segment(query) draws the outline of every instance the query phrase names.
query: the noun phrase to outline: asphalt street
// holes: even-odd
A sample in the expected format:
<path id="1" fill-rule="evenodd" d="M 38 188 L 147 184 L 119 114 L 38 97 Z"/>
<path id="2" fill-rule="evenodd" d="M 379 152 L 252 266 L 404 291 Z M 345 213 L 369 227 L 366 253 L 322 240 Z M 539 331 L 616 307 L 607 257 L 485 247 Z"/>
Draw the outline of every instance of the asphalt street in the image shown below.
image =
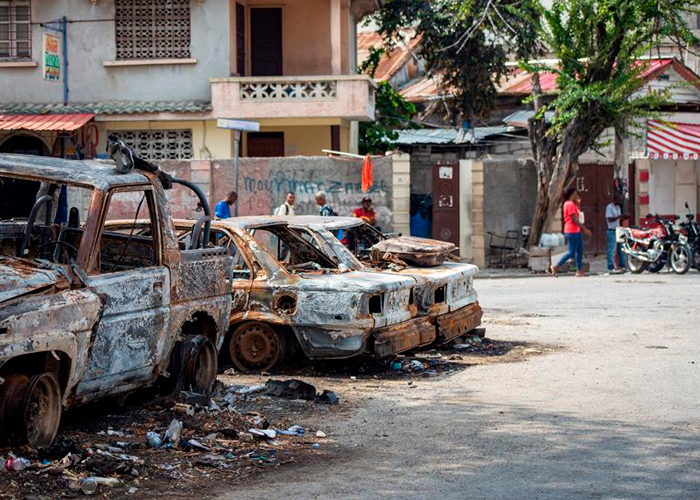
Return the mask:
<path id="1" fill-rule="evenodd" d="M 221 499 L 302 498 L 388 498 L 619 499 L 700 498 L 700 313 L 697 306 L 700 295 L 700 273 L 692 271 L 683 277 L 670 274 L 482 280 L 476 282 L 485 314 L 488 338 L 543 344 L 551 349 L 520 362 L 482 365 L 414 385 L 385 383 L 360 393 L 351 413 L 328 423 L 328 431 L 335 439 L 336 447 L 329 457 L 262 476 L 257 482 L 234 488 Z"/>

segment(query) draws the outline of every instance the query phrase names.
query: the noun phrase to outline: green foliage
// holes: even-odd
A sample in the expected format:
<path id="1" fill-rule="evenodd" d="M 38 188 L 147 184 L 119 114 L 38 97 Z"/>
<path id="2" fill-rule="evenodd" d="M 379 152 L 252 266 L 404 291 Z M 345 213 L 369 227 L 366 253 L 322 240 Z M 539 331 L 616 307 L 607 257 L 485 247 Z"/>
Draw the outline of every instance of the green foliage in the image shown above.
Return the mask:
<path id="1" fill-rule="evenodd" d="M 541 34 L 544 41 L 553 51 L 558 61 L 558 66 L 546 68 L 522 64 L 529 71 L 553 71 L 557 74 L 559 90 L 556 97 L 546 108 L 556 111 L 549 134 L 558 134 L 576 118 L 585 118 L 606 128 L 611 126 L 624 127 L 633 119 L 658 115 L 657 111 L 670 100 L 670 91 L 651 92 L 638 92 L 644 85 L 642 75 L 650 66 L 640 57 L 658 55 L 657 49 L 663 44 L 681 47 L 699 43 L 686 24 L 686 15 L 696 12 L 700 4 L 698 0 L 685 1 L 673 0 L 555 0 L 550 9 L 540 8 L 543 19 Z"/>
<path id="2" fill-rule="evenodd" d="M 411 120 L 416 115 L 416 109 L 414 105 L 407 101 L 386 82 L 378 82 L 375 97 L 376 120 L 372 122 L 361 122 L 359 128 L 359 146 L 361 154 L 375 154 L 384 153 L 395 146 L 395 142 L 398 138 L 398 134 L 395 129 L 418 128 Z M 384 48 L 377 49 L 372 46 L 368 58 L 358 67 L 359 71 L 373 77 L 382 56 L 386 52 Z"/>
<path id="3" fill-rule="evenodd" d="M 506 64 L 509 53 L 522 58 L 530 57 L 537 48 L 536 27 L 538 21 L 535 0 L 385 0 L 375 20 L 388 43 L 399 34 L 413 33 L 421 38 L 421 53 L 425 59 L 427 70 L 442 81 L 442 91 L 452 95 L 454 104 L 449 118 L 456 124 L 464 120 L 486 116 L 493 107 L 497 91 L 495 85 L 507 71 Z"/>

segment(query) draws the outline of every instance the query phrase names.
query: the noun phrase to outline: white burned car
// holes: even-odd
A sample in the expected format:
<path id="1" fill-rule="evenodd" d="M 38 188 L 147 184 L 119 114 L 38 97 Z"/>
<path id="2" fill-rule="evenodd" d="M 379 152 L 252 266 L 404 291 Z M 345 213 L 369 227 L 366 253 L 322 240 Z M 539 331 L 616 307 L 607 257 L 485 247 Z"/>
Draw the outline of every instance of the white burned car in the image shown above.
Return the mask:
<path id="1" fill-rule="evenodd" d="M 211 225 L 211 242 L 218 247 L 227 247 L 234 258 L 232 285 L 233 302 L 229 328 L 221 353 L 224 362 L 228 356 L 239 370 L 268 370 L 299 348 L 309 359 L 336 359 L 368 354 L 381 358 L 432 343 L 435 337 L 434 328 L 427 317 L 418 317 L 414 293 L 416 279 L 411 276 L 391 275 L 350 268 L 332 258 L 289 228 L 287 222 L 277 217 L 255 216 L 213 221 Z M 201 227 L 193 227 L 194 221 L 180 220 L 174 222 L 181 239 L 181 246 L 189 246 L 200 238 Z"/>
<path id="2" fill-rule="evenodd" d="M 482 313 L 472 281 L 479 269 L 472 264 L 449 261 L 448 256 L 455 247 L 451 244 L 435 240 L 403 236 L 387 237 L 361 219 L 345 217 L 296 216 L 283 219 L 303 237 L 332 257 L 335 262 L 351 269 L 377 270 L 386 276 L 402 276 L 416 279 L 415 297 L 419 316 L 427 317 L 434 324 L 437 343 L 443 343 L 472 331 L 481 324 Z"/>

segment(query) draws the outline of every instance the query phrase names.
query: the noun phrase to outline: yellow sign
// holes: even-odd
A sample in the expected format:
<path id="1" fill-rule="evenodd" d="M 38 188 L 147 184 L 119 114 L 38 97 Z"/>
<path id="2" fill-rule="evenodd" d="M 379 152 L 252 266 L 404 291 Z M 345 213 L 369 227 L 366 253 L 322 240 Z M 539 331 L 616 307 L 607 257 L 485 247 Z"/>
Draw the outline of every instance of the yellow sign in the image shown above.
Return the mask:
<path id="1" fill-rule="evenodd" d="M 60 81 L 61 77 L 61 45 L 62 41 L 60 36 L 44 32 L 43 35 L 43 79 L 50 81 Z"/>

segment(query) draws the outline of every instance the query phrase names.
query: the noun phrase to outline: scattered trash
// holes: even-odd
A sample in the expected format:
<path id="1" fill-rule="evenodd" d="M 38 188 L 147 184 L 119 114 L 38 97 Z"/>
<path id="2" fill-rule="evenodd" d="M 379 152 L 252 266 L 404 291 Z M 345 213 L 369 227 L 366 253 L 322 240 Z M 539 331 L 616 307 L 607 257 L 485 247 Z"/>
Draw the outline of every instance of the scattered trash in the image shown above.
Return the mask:
<path id="1" fill-rule="evenodd" d="M 334 405 L 339 403 L 339 399 L 333 391 L 328 390 L 324 390 L 323 393 L 318 396 L 318 402 L 325 404 Z"/>
<path id="2" fill-rule="evenodd" d="M 207 452 L 211 451 L 211 448 L 203 444 L 197 440 L 195 439 L 191 439 L 185 442 L 186 445 L 185 448 L 188 449 L 190 448 L 195 449 L 202 451 L 207 451 Z M 181 439 L 181 443 L 182 445 L 182 441 Z"/>
<path id="3" fill-rule="evenodd" d="M 195 413 L 195 408 L 193 405 L 181 403 L 177 403 L 173 409 L 176 414 L 181 415 L 193 416 Z"/>
<path id="4" fill-rule="evenodd" d="M 427 360 L 435 359 L 439 359 L 443 356 L 442 355 L 441 353 L 435 350 L 431 350 L 431 351 L 420 352 L 413 355 L 417 358 L 422 359 L 429 359 Z"/>
<path id="5" fill-rule="evenodd" d="M 298 425 L 294 425 L 285 430 L 282 430 L 276 429 L 277 434 L 282 435 L 295 435 L 299 436 L 304 435 L 305 431 L 304 428 Z"/>
<path id="6" fill-rule="evenodd" d="M 421 371 L 425 369 L 425 367 L 423 363 L 417 360 L 411 360 L 407 367 L 409 369 L 412 371 Z"/>
<path id="7" fill-rule="evenodd" d="M 12 457 L 5 460 L 3 464 L 3 469 L 8 472 L 19 471 L 23 470 L 30 465 L 30 461 L 25 458 L 20 458 Z"/>
<path id="8" fill-rule="evenodd" d="M 271 379 L 267 381 L 266 386 L 269 395 L 285 398 L 294 399 L 314 400 L 316 396 L 316 389 L 314 386 L 299 380 L 294 379 L 285 381 L 276 381 Z"/>
<path id="9" fill-rule="evenodd" d="M 268 392 L 268 387 L 265 385 L 254 385 L 256 386 L 244 387 L 239 388 L 235 391 L 237 394 L 244 395 L 259 394 Z"/>
<path id="10" fill-rule="evenodd" d="M 320 445 L 319 443 L 315 443 L 313 444 L 312 444 L 311 448 L 314 449 L 320 449 Z"/>
<path id="11" fill-rule="evenodd" d="M 173 419 L 169 427 L 165 433 L 164 440 L 165 442 L 176 443 L 179 441 L 180 436 L 183 426 L 182 422 L 176 419 Z"/>
<path id="12" fill-rule="evenodd" d="M 253 435 L 253 436 L 262 437 L 266 437 L 271 439 L 275 438 L 277 434 L 275 430 L 271 429 L 249 429 L 249 433 Z"/>
<path id="13" fill-rule="evenodd" d="M 316 437 L 323 438 L 327 437 L 326 433 L 320 430 L 319 429 L 316 433 Z"/>
<path id="14" fill-rule="evenodd" d="M 232 376 L 236 374 L 235 370 L 233 368 L 229 368 L 225 370 L 223 374 L 228 376 Z"/>
<path id="15" fill-rule="evenodd" d="M 92 495 L 97 492 L 99 487 L 97 482 L 94 478 L 90 477 L 85 479 L 81 482 L 80 488 L 83 494 L 88 495 Z"/>
<path id="16" fill-rule="evenodd" d="M 159 434 L 153 431 L 151 431 L 146 434 L 146 439 L 150 447 L 155 448 L 159 448 L 163 443 L 163 442 Z"/>
<path id="17" fill-rule="evenodd" d="M 402 369 L 402 365 L 400 361 L 393 361 L 390 366 L 392 370 L 400 370 Z"/>

